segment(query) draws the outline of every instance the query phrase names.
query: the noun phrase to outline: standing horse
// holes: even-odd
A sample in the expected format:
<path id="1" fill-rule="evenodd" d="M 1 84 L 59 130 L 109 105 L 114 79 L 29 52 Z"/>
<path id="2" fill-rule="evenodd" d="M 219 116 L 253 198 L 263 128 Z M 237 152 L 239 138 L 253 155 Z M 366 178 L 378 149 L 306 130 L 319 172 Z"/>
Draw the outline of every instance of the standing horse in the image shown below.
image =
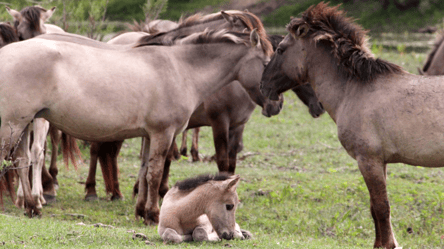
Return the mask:
<path id="1" fill-rule="evenodd" d="M 203 175 L 178 182 L 165 196 L 160 211 L 160 218 L 158 230 L 159 234 L 165 242 L 169 242 L 180 243 L 184 241 L 216 241 L 223 238 L 229 240 L 235 238 L 245 239 L 251 237 L 251 233 L 240 229 L 239 225 L 235 222 L 235 212 L 239 203 L 238 196 L 236 190 L 240 178 L 239 175 L 220 174 L 218 175 Z"/>
<path id="2" fill-rule="evenodd" d="M 136 215 L 145 218 L 145 222 L 151 224 L 158 223 L 159 210 L 158 205 L 160 184 L 164 175 L 164 167 L 165 159 L 174 137 L 185 129 L 192 112 L 201 104 L 203 100 L 222 87 L 238 78 L 242 84 L 260 81 L 260 75 L 249 74 L 249 69 L 262 67 L 269 59 L 272 49 L 264 34 L 259 34 L 255 30 L 250 33 L 238 33 L 222 30 L 204 32 L 184 38 L 179 46 L 140 46 L 127 50 L 104 50 L 72 43 L 37 39 L 32 39 L 9 45 L 0 50 L 0 72 L 0 110 L 1 120 L 0 137 L 3 145 L 0 158 L 5 158 L 18 141 L 22 147 L 25 143 L 19 139 L 32 120 L 37 117 L 43 117 L 61 130 L 75 137 L 90 141 L 114 141 L 140 136 L 145 137 L 142 165 L 139 172 L 139 193 L 136 206 Z M 32 198 L 26 198 L 25 203 L 28 213 L 35 210 L 35 203 Z M 20 180 L 29 185 L 25 177 Z"/>
<path id="3" fill-rule="evenodd" d="M 442 167 L 444 159 L 443 153 L 444 147 L 442 136 L 444 132 L 444 104 L 443 100 L 444 88 L 443 77 L 425 77 L 409 74 L 400 67 L 384 60 L 376 59 L 370 51 L 366 42 L 365 31 L 335 7 L 329 7 L 323 2 L 304 11 L 301 18 L 292 19 L 287 28 L 289 33 L 279 45 L 278 49 L 264 71 L 261 84 L 263 94 L 277 100 L 277 95 L 289 89 L 301 82 L 310 82 L 323 106 L 338 126 L 338 138 L 350 156 L 356 160 L 366 183 L 370 196 L 370 208 L 375 227 L 375 248 L 396 248 L 398 245 L 391 226 L 390 208 L 386 187 L 387 163 L 400 163 L 428 167 Z M 283 74 L 294 80 L 289 84 L 276 84 L 276 80 Z"/>

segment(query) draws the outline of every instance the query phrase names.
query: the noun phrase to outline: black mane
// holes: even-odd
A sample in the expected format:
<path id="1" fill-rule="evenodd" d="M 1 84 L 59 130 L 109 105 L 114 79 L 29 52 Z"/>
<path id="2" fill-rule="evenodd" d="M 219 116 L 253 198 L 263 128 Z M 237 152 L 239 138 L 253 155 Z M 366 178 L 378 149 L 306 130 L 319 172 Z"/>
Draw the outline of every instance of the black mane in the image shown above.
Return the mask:
<path id="1" fill-rule="evenodd" d="M 224 181 L 230 178 L 231 175 L 227 173 L 217 173 L 219 174 L 211 175 L 201 175 L 196 177 L 183 180 L 176 183 L 175 185 L 179 190 L 183 191 L 187 191 L 192 190 L 208 182 L 209 181 Z"/>

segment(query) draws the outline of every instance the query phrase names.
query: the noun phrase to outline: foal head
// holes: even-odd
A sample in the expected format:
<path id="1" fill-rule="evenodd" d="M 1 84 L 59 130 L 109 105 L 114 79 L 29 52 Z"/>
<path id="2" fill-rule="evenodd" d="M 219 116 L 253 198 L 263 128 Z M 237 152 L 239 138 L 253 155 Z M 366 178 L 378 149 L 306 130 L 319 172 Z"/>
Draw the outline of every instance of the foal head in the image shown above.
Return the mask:
<path id="1" fill-rule="evenodd" d="M 236 188 L 240 178 L 240 175 L 230 175 L 227 173 L 220 173 L 215 175 L 202 175 L 195 178 L 189 179 L 176 183 L 176 187 L 182 191 L 191 191 L 195 194 L 201 196 L 199 203 L 204 206 L 203 208 L 205 213 L 208 217 L 214 229 L 217 233 L 219 237 L 228 240 L 232 239 L 235 233 L 235 227 L 236 223 L 235 218 L 235 212 L 239 202 Z M 196 203 L 192 203 L 191 205 L 196 205 Z"/>
<path id="2" fill-rule="evenodd" d="M 49 10 L 47 10 L 39 6 L 29 6 L 31 7 L 26 7 L 19 12 L 6 6 L 6 8 L 9 14 L 13 17 L 14 21 L 14 26 L 16 29 L 20 40 L 24 40 L 29 39 L 42 34 L 46 33 L 46 29 L 43 23 L 50 18 L 55 11 L 56 7 L 54 7 Z"/>
<path id="3" fill-rule="evenodd" d="M 19 41 L 19 39 L 16 30 L 11 26 L 9 22 L 5 23 L 0 23 L 0 48 L 10 43 L 14 42 Z"/>

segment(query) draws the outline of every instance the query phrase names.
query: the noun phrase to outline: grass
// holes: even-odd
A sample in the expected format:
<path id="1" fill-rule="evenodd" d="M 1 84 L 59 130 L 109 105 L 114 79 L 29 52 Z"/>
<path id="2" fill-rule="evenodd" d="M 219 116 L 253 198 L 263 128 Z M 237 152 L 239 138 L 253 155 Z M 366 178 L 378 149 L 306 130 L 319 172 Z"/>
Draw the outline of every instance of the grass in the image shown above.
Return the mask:
<path id="1" fill-rule="evenodd" d="M 42 218 L 27 219 L 22 212 L 5 199 L 5 211 L 0 216 L 0 244 L 7 248 L 96 248 L 144 248 L 148 246 L 143 239 L 133 239 L 133 233 L 144 233 L 151 244 L 161 248 L 218 248 L 222 247 L 243 248 L 371 248 L 373 244 L 374 227 L 369 208 L 369 195 L 355 161 L 349 157 L 338 141 L 336 126 L 327 113 L 317 119 L 312 119 L 304 105 L 291 93 L 286 93 L 284 109 L 278 116 L 266 118 L 261 115 L 259 108 L 255 110 L 244 132 L 244 149 L 241 153 L 236 172 L 242 177 L 238 192 L 241 202 L 236 217 L 241 227 L 252 232 L 256 238 L 245 241 L 224 241 L 213 243 L 186 243 L 179 245 L 164 245 L 155 227 L 146 227 L 141 221 L 134 218 L 135 200 L 131 199 L 132 187 L 140 165 L 139 157 L 140 139 L 126 140 L 119 157 L 121 190 L 125 197 L 124 201 L 110 202 L 105 194 L 101 172 L 97 175 L 99 200 L 91 202 L 83 201 L 86 176 L 89 157 L 85 151 L 85 165 L 77 170 L 60 167 L 59 176 L 60 187 L 56 203 L 44 207 Z M 444 248 L 444 211 L 444 170 L 393 164 L 388 166 L 388 191 L 392 214 L 392 224 L 398 241 L 403 248 Z M 373 42 L 372 51 L 379 57 L 401 65 L 414 74 L 417 67 L 422 67 L 427 54 L 416 52 L 410 52 L 406 49 L 388 49 Z M 216 172 L 217 168 L 214 162 L 192 163 L 188 160 L 172 162 L 170 184 L 182 179 L 203 173 Z M 201 130 L 199 153 L 209 156 L 215 153 L 210 128 L 206 127 Z M 94 227 L 99 222 L 113 227 Z"/>

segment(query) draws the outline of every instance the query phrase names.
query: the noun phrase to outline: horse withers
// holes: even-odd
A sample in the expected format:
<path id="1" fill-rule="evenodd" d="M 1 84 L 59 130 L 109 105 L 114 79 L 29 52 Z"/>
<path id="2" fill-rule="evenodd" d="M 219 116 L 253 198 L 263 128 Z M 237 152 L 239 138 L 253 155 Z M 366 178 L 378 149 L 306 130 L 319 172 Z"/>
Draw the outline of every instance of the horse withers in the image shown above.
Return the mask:
<path id="1" fill-rule="evenodd" d="M 160 212 L 160 220 L 158 230 L 159 234 L 165 242 L 169 242 L 180 243 L 184 241 L 216 241 L 222 239 L 247 239 L 252 237 L 251 233 L 245 230 L 241 230 L 239 226 L 235 221 L 235 213 L 239 202 L 236 190 L 240 177 L 239 175 L 230 175 L 226 173 L 221 173 L 214 175 L 203 175 L 193 178 L 177 182 L 175 186 L 168 191 L 164 198 Z"/>

